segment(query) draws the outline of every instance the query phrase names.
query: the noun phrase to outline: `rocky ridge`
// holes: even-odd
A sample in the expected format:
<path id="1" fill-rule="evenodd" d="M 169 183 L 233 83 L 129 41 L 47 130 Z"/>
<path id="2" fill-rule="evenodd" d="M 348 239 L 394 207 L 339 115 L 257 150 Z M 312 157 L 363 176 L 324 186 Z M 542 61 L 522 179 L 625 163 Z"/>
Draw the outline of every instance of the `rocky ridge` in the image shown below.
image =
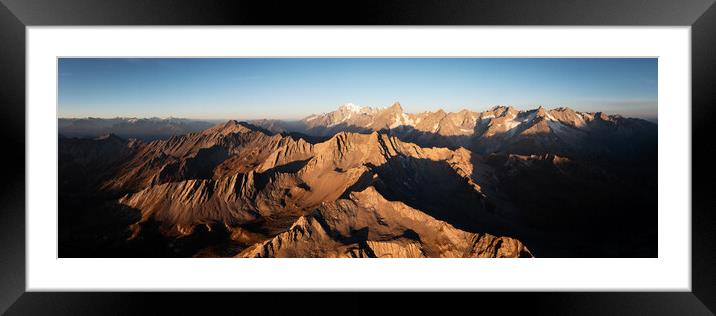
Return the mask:
<path id="1" fill-rule="evenodd" d="M 173 238 L 193 235 L 197 227 L 224 227 L 237 237 L 249 235 L 265 241 L 251 245 L 238 256 L 514 256 L 532 254 L 520 242 L 511 238 L 471 232 L 479 227 L 468 223 L 461 223 L 463 231 L 435 217 L 462 222 L 495 217 L 484 208 L 486 198 L 472 177 L 471 153 L 464 149 L 424 148 L 384 133 L 372 132 L 367 134 L 340 132 L 323 142 L 309 143 L 300 138 L 270 133 L 249 124 L 230 121 L 200 132 L 148 142 L 116 139 L 118 150 L 126 152 L 123 160 L 99 187 L 106 192 L 122 194 L 117 203 L 140 211 L 140 219 L 131 226 L 131 239 L 141 235 L 146 222 L 158 222 L 163 235 Z M 396 217 L 396 223 L 402 223 L 402 217 L 417 218 L 404 229 L 379 230 L 376 236 L 372 232 L 359 242 L 349 242 L 351 229 L 366 229 L 361 227 L 333 229 L 347 234 L 313 241 L 317 250 L 299 249 L 251 254 L 251 250 L 268 247 L 279 240 L 299 230 L 315 232 L 319 236 L 328 232 L 315 229 L 317 214 L 324 218 L 335 213 L 337 204 L 357 210 L 349 214 L 361 221 L 373 211 L 380 215 L 382 224 L 367 222 L 369 229 L 374 229 L 371 225 L 382 225 Z M 476 203 L 458 210 L 449 210 L 449 204 L 441 203 L 441 189 L 429 194 L 429 185 L 415 175 L 425 173 Z M 427 225 L 450 234 L 450 244 L 441 250 L 431 231 L 423 226 Z M 389 202 L 382 194 L 399 199 L 409 195 L 411 190 L 426 192 L 423 197 L 407 201 L 410 206 L 400 202 Z M 403 236 L 407 230 L 419 233 L 411 239 Z M 262 227 L 257 231 L 246 230 L 247 226 Z M 355 204 L 373 200 L 376 205 Z M 428 211 L 418 210 L 424 204 Z M 497 241 L 503 246 L 489 245 Z M 398 180 L 397 174 L 407 174 Z M 435 243 L 428 245 L 418 240 Z"/>

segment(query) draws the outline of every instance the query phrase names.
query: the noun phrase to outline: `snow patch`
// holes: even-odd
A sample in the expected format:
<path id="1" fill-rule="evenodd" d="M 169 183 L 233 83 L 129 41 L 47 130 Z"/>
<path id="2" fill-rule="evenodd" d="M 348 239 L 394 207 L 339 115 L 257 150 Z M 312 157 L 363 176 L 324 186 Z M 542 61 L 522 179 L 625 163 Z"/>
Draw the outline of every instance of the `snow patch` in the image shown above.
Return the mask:
<path id="1" fill-rule="evenodd" d="M 396 113 L 394 119 L 393 118 L 393 123 L 388 127 L 391 128 L 395 128 L 401 125 L 403 125 L 401 121 L 401 119 L 400 115 Z"/>
<path id="2" fill-rule="evenodd" d="M 575 126 L 584 126 L 586 123 L 583 117 L 583 114 L 579 113 L 576 113 L 576 116 L 578 120 L 575 122 Z"/>
<path id="3" fill-rule="evenodd" d="M 520 125 L 522 122 L 511 120 L 507 120 L 504 125 L 506 126 L 507 130 L 510 130 Z"/>
<path id="4" fill-rule="evenodd" d="M 537 112 L 534 112 L 530 114 L 521 122 L 529 122 L 535 119 L 537 115 Z"/>
<path id="5" fill-rule="evenodd" d="M 351 118 L 353 113 L 351 112 L 347 115 L 341 118 L 341 120 L 333 122 L 327 125 L 329 127 L 337 125 L 347 121 L 347 120 Z"/>
<path id="6" fill-rule="evenodd" d="M 403 125 L 415 126 L 416 124 L 407 114 L 403 113 L 401 113 L 403 123 L 405 124 Z"/>
<path id="7" fill-rule="evenodd" d="M 565 130 L 565 126 L 561 123 L 557 121 L 547 121 L 549 128 L 557 134 L 561 134 L 568 131 Z"/>
<path id="8" fill-rule="evenodd" d="M 351 112 L 359 113 L 363 111 L 364 107 L 358 106 L 352 103 L 346 103 L 341 106 L 341 108 Z"/>

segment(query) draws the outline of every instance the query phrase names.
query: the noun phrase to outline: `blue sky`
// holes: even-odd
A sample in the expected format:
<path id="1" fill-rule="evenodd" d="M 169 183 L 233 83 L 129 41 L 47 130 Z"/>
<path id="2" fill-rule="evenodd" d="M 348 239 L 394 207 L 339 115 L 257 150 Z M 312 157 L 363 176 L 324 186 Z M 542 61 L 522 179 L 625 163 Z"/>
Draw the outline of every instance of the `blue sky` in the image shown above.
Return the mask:
<path id="1" fill-rule="evenodd" d="M 398 100 L 406 112 L 434 111 L 441 108 L 447 111 L 458 111 L 462 109 L 483 110 L 496 105 L 512 105 L 523 110 L 543 105 L 547 108 L 566 106 L 579 111 L 601 111 L 633 117 L 657 119 L 657 59 L 613 58 L 350 58 L 186 58 L 182 59 L 156 58 L 60 58 L 59 63 L 59 117 L 66 117 L 180 117 L 204 119 L 254 119 L 259 118 L 298 119 L 312 114 L 331 111 L 344 103 L 372 106 L 388 106 Z"/>

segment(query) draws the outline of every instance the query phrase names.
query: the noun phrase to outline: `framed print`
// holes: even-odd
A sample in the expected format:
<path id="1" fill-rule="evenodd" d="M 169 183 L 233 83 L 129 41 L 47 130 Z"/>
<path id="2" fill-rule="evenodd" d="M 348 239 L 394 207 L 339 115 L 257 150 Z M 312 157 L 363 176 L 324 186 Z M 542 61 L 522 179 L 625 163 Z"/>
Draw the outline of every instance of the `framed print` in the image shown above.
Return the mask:
<path id="1" fill-rule="evenodd" d="M 6 137 L 7 175 L 3 185 L 3 293 L 0 304 L 9 314 L 164 312 L 172 302 L 202 302 L 191 307 L 203 312 L 238 298 L 261 299 L 253 291 L 334 292 L 330 294 L 290 293 L 296 303 L 320 299 L 330 305 L 347 300 L 348 291 L 461 291 L 478 304 L 521 301 L 525 311 L 554 314 L 711 314 L 714 309 L 714 219 L 709 180 L 713 175 L 708 129 L 714 93 L 716 9 L 709 0 L 683 4 L 647 2 L 460 3 L 428 5 L 384 3 L 320 7 L 346 15 L 318 14 L 314 5 L 289 4 L 280 8 L 241 2 L 232 6 L 191 3 L 99 3 L 75 1 L 25 3 L 4 0 L 2 10 L 4 127 Z M 368 311 L 363 303 L 351 310 Z"/>

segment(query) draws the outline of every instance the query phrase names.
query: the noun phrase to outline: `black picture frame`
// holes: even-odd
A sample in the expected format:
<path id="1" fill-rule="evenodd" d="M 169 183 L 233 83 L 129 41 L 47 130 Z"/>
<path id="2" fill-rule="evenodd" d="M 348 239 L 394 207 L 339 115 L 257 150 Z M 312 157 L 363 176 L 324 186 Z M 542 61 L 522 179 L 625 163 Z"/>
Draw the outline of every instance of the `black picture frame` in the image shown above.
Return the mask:
<path id="1" fill-rule="evenodd" d="M 170 311 L 167 306 L 181 307 L 184 313 L 230 308 L 236 302 L 256 302 L 260 297 L 251 293 L 72 293 L 26 292 L 25 281 L 25 140 L 25 35 L 27 26 L 106 25 L 597 25 L 691 26 L 692 147 L 692 250 L 692 292 L 634 292 L 620 293 L 604 292 L 582 293 L 568 292 L 540 293 L 471 293 L 470 298 L 441 294 L 412 293 L 409 301 L 380 307 L 384 311 L 392 309 L 397 311 L 422 310 L 428 302 L 440 302 L 442 312 L 501 305 L 505 310 L 556 315 L 626 314 L 655 315 L 669 314 L 694 315 L 712 315 L 716 308 L 716 197 L 714 183 L 716 173 L 710 158 L 716 154 L 709 132 L 716 102 L 716 7 L 713 0 L 670 1 L 666 0 L 563 0 L 541 1 L 519 0 L 485 1 L 428 1 L 420 3 L 411 1 L 311 2 L 237 1 L 222 3 L 214 1 L 70 0 L 0 0 L 0 120 L 3 143 L 3 172 L 0 183 L 0 311 L 20 315 L 161 313 Z M 355 299 L 351 293 L 336 293 L 327 298 L 323 292 L 320 297 L 322 304 L 340 304 L 342 311 L 371 311 L 376 308 L 370 301 Z M 316 294 L 294 293 L 280 299 L 300 302 L 314 300 Z M 269 307 L 272 312 L 296 310 L 295 304 L 282 302 Z M 386 298 L 373 294 L 377 300 Z"/>

